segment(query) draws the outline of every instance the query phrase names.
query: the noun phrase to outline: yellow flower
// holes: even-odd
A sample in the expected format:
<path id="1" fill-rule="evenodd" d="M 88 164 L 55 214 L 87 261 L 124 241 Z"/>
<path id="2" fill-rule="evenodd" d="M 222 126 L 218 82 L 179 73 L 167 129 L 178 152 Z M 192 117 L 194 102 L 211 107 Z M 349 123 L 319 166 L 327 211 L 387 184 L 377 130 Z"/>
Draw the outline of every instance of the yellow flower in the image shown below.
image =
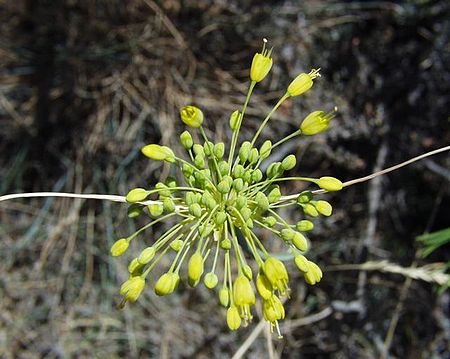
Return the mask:
<path id="1" fill-rule="evenodd" d="M 125 253 L 129 246 L 129 242 L 128 239 L 124 238 L 120 238 L 122 239 L 117 240 L 112 246 L 110 250 L 112 256 L 119 256 Z"/>
<path id="2" fill-rule="evenodd" d="M 273 61 L 271 57 L 271 49 L 269 52 L 265 47 L 267 40 L 263 38 L 264 43 L 261 53 L 256 53 L 253 58 L 250 72 L 250 76 L 251 80 L 255 82 L 259 82 L 263 80 L 267 75 L 272 67 Z"/>
<path id="3" fill-rule="evenodd" d="M 156 283 L 154 288 L 155 292 L 158 296 L 163 296 L 171 294 L 176 288 L 178 284 L 179 280 L 179 278 L 178 274 L 169 272 L 164 274 L 160 277 Z"/>
<path id="4" fill-rule="evenodd" d="M 263 268 L 265 274 L 270 283 L 272 284 L 273 288 L 278 290 L 281 294 L 285 294 L 288 288 L 288 281 L 289 279 L 287 271 L 283 263 L 278 259 L 274 257 L 268 257 L 264 263 Z"/>
<path id="5" fill-rule="evenodd" d="M 319 282 L 320 282 L 321 279 L 323 275 L 321 270 L 318 265 L 311 261 L 308 261 L 307 266 L 308 264 L 308 271 L 304 274 L 305 280 L 308 284 L 313 285 Z"/>
<path id="6" fill-rule="evenodd" d="M 300 126 L 301 133 L 304 135 L 313 135 L 317 134 L 326 130 L 329 126 L 330 121 L 335 117 L 334 113 L 326 113 L 323 111 L 314 111 L 307 116 L 302 122 Z"/>
<path id="7" fill-rule="evenodd" d="M 290 96 L 298 96 L 306 92 L 311 88 L 313 84 L 313 80 L 318 77 L 320 77 L 319 69 L 313 69 L 310 73 L 306 74 L 307 73 L 301 73 L 292 81 L 288 87 L 287 92 Z"/>
<path id="8" fill-rule="evenodd" d="M 173 152 L 170 148 L 166 146 L 162 146 L 155 144 L 151 144 L 144 146 L 141 150 L 141 151 L 145 156 L 150 158 L 154 160 L 161 161 L 174 162 L 175 160 L 174 158 L 175 156 Z"/>
<path id="9" fill-rule="evenodd" d="M 330 203 L 326 201 L 322 200 L 320 200 L 315 203 L 314 204 L 316 208 L 319 213 L 325 216 L 331 216 L 332 212 L 332 207 Z"/>
<path id="10" fill-rule="evenodd" d="M 189 283 L 192 287 L 197 285 L 199 280 L 203 273 L 204 268 L 203 264 L 203 260 L 202 256 L 199 252 L 195 252 L 191 257 L 188 264 L 188 279 Z"/>
<path id="11" fill-rule="evenodd" d="M 140 276 L 136 276 L 130 278 L 122 284 L 121 288 L 120 289 L 120 294 L 124 296 L 126 300 L 133 302 L 137 300 L 141 293 L 145 285 L 145 279 Z"/>
<path id="12" fill-rule="evenodd" d="M 199 128 L 202 125 L 204 117 L 203 112 L 198 108 L 194 106 L 190 105 L 186 106 L 184 106 L 180 111 L 180 116 L 182 120 L 187 126 L 195 128 Z"/>
<path id="13" fill-rule="evenodd" d="M 227 324 L 231 331 L 232 330 L 236 330 L 240 327 L 241 323 L 241 318 L 237 309 L 234 305 L 227 310 Z"/>

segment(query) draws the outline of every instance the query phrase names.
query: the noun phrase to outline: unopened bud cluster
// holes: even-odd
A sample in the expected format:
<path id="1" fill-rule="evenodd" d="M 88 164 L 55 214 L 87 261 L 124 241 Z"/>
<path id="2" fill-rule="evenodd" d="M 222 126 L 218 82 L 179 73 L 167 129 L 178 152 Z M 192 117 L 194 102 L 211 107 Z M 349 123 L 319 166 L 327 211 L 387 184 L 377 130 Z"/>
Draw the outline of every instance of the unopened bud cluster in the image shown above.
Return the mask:
<path id="1" fill-rule="evenodd" d="M 226 321 L 230 330 L 235 330 L 252 319 L 257 296 L 261 298 L 264 318 L 279 332 L 278 322 L 285 317 L 285 311 L 281 297 L 289 295 L 289 275 L 284 263 L 268 252 L 267 247 L 260 235 L 262 231 L 267 231 L 283 242 L 292 255 L 293 261 L 308 283 L 312 285 L 322 280 L 322 272 L 318 265 L 305 257 L 310 245 L 309 234 L 314 228 L 313 219 L 319 216 L 331 216 L 333 207 L 326 201 L 317 198 L 312 191 L 304 191 L 293 201 L 282 194 L 279 184 L 289 180 L 306 181 L 325 191 L 339 191 L 344 185 L 334 177 L 309 178 L 305 177 L 289 177 L 284 174 L 297 166 L 296 155 L 290 154 L 280 161 L 270 163 L 261 171 L 261 163 L 270 160 L 270 155 L 282 143 L 300 135 L 313 135 L 327 129 L 333 115 L 320 111 L 314 111 L 303 120 L 296 131 L 278 142 L 267 141 L 257 141 L 259 134 L 279 105 L 288 98 L 301 95 L 310 90 L 319 74 L 318 70 L 298 75 L 287 88 L 286 93 L 265 119 L 252 139 L 239 142 L 239 132 L 254 85 L 266 77 L 272 66 L 271 50 L 267 50 L 264 43 L 263 50 L 255 55 L 250 72 L 251 85 L 243 109 L 232 112 L 229 122 L 231 141 L 228 148 L 223 142 L 214 143 L 208 139 L 203 127 L 204 115 L 200 109 L 192 105 L 183 107 L 180 111 L 181 120 L 189 127 L 199 131 L 202 141 L 197 144 L 188 130 L 180 134 L 180 143 L 187 153 L 179 157 L 168 147 L 152 143 L 142 148 L 142 153 L 149 158 L 158 161 L 165 161 L 179 168 L 181 175 L 179 179 L 169 177 L 163 182 L 157 183 L 152 189 L 138 188 L 132 189 L 125 198 L 131 204 L 128 213 L 130 217 L 145 215 L 151 218 L 149 223 L 128 237 L 117 240 L 111 248 L 111 255 L 120 256 L 126 252 L 131 241 L 157 223 L 176 217 L 179 221 L 158 238 L 150 242 L 128 265 L 129 277 L 119 290 L 124 298 L 121 304 L 137 301 L 147 282 L 154 282 L 154 292 L 161 297 L 175 292 L 181 279 L 194 288 L 201 284 L 212 290 L 217 290 L 219 303 L 226 308 Z M 290 205 L 297 206 L 302 214 L 297 223 L 289 224 L 278 213 L 277 208 Z M 149 275 L 165 254 L 173 257 L 172 263 L 159 278 L 150 279 Z"/>

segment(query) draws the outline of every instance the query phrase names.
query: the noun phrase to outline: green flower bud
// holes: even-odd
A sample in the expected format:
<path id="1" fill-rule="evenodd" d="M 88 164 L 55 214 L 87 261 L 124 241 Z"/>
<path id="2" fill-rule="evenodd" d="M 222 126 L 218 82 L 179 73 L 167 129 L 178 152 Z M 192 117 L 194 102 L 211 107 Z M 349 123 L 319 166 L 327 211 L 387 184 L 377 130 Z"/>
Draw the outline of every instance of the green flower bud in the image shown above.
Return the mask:
<path id="1" fill-rule="evenodd" d="M 222 194 L 226 194 L 230 192 L 231 187 L 230 182 L 226 180 L 221 180 L 217 186 L 217 190 Z"/>
<path id="2" fill-rule="evenodd" d="M 193 149 L 195 156 L 205 156 L 204 149 L 202 145 L 198 144 L 194 144 L 193 147 Z"/>
<path id="3" fill-rule="evenodd" d="M 314 135 L 322 132 L 328 129 L 330 121 L 335 117 L 334 113 L 330 112 L 331 113 L 326 113 L 322 111 L 314 111 L 305 118 L 300 125 L 300 130 L 303 135 Z"/>
<path id="4" fill-rule="evenodd" d="M 325 190 L 330 192 L 333 191 L 338 191 L 342 189 L 343 187 L 343 183 L 339 180 L 333 177 L 329 177 L 325 176 L 327 177 L 322 177 L 317 181 L 317 185 L 321 188 Z"/>
<path id="5" fill-rule="evenodd" d="M 225 161 L 220 161 L 218 164 L 218 168 L 221 175 L 223 176 L 227 175 L 229 170 L 229 166 L 227 162 Z"/>
<path id="6" fill-rule="evenodd" d="M 269 193 L 269 194 L 267 197 L 269 201 L 269 203 L 274 203 L 280 200 L 281 196 L 281 192 L 278 186 L 275 186 Z"/>
<path id="7" fill-rule="evenodd" d="M 203 146 L 205 155 L 208 156 L 212 156 L 214 149 L 214 144 L 210 141 L 206 141 Z"/>
<path id="8" fill-rule="evenodd" d="M 183 107 L 180 111 L 180 115 L 181 119 L 187 126 L 195 128 L 199 128 L 202 124 L 204 119 L 203 112 L 198 108 L 194 106 L 191 105 Z"/>
<path id="9" fill-rule="evenodd" d="M 212 289 L 216 287 L 218 283 L 218 278 L 216 274 L 212 272 L 210 272 L 206 274 L 204 278 L 204 282 L 205 286 L 209 289 Z"/>
<path id="10" fill-rule="evenodd" d="M 156 251 L 154 247 L 147 247 L 141 252 L 138 258 L 139 263 L 144 265 L 147 264 L 154 258 Z"/>
<path id="11" fill-rule="evenodd" d="M 258 292 L 263 299 L 268 299 L 272 296 L 273 290 L 272 284 L 270 282 L 267 278 L 263 273 L 258 273 L 256 281 L 256 285 Z"/>
<path id="12" fill-rule="evenodd" d="M 240 210 L 241 209 L 247 206 L 247 201 L 248 201 L 246 197 L 244 196 L 239 196 L 236 200 L 236 208 Z"/>
<path id="13" fill-rule="evenodd" d="M 147 157 L 154 160 L 160 161 L 175 162 L 175 156 L 173 152 L 170 148 L 166 146 L 162 146 L 155 144 L 151 144 L 144 146 L 141 150 L 141 152 Z"/>
<path id="14" fill-rule="evenodd" d="M 214 230 L 214 226 L 210 224 L 202 224 L 199 228 L 199 233 L 200 233 L 202 237 L 206 237 Z"/>
<path id="15" fill-rule="evenodd" d="M 119 256 L 120 256 L 126 252 L 129 246 L 129 240 L 125 238 L 120 238 L 122 239 L 117 240 L 111 247 L 110 251 L 112 256 L 116 257 Z"/>
<path id="16" fill-rule="evenodd" d="M 303 210 L 305 214 L 311 217 L 317 217 L 319 214 L 316 208 L 312 204 L 308 203 L 306 204 L 302 204 Z"/>
<path id="17" fill-rule="evenodd" d="M 215 223 L 220 226 L 221 225 L 227 220 L 227 216 L 225 212 L 223 211 L 218 211 L 215 217 Z"/>
<path id="18" fill-rule="evenodd" d="M 255 197 L 255 201 L 257 202 L 257 206 L 263 211 L 267 211 L 268 210 L 270 206 L 269 201 L 265 194 L 262 192 L 258 192 Z"/>
<path id="19" fill-rule="evenodd" d="M 182 171 L 185 177 L 188 177 L 192 175 L 194 170 L 191 166 L 187 164 L 183 164 L 182 167 Z"/>
<path id="20" fill-rule="evenodd" d="M 171 192 L 168 188 L 164 183 L 159 182 L 155 185 L 155 189 L 157 189 L 160 197 L 169 197 L 171 196 Z"/>
<path id="21" fill-rule="evenodd" d="M 164 209 L 162 205 L 158 203 L 153 203 L 149 205 L 148 204 L 148 208 L 151 215 L 155 217 L 160 216 L 163 212 Z"/>
<path id="22" fill-rule="evenodd" d="M 295 156 L 291 154 L 285 158 L 284 159 L 281 164 L 281 166 L 285 171 L 293 169 L 296 165 L 296 158 Z"/>
<path id="23" fill-rule="evenodd" d="M 231 241 L 228 239 L 223 239 L 219 244 L 221 249 L 226 250 L 230 250 L 231 248 Z"/>
<path id="24" fill-rule="evenodd" d="M 248 157 L 248 160 L 250 164 L 255 164 L 259 159 L 259 154 L 258 149 L 254 148 L 252 148 Z"/>
<path id="25" fill-rule="evenodd" d="M 191 257 L 188 264 L 188 281 L 191 286 L 196 286 L 199 280 L 203 273 L 204 269 L 203 263 L 203 259 L 200 253 L 201 252 L 195 252 Z"/>
<path id="26" fill-rule="evenodd" d="M 129 206 L 127 210 L 127 214 L 129 218 L 135 218 L 142 214 L 143 213 L 143 209 L 142 206 L 136 203 L 134 203 Z"/>
<path id="27" fill-rule="evenodd" d="M 269 217 L 264 218 L 264 224 L 265 224 L 269 227 L 274 227 L 277 222 L 275 218 L 276 217 L 271 216 L 267 216 Z"/>
<path id="28" fill-rule="evenodd" d="M 243 165 L 246 162 L 249 157 L 251 150 L 251 143 L 248 141 L 244 141 L 242 144 L 238 154 L 239 156 L 240 161 Z"/>
<path id="29" fill-rule="evenodd" d="M 280 234 L 281 234 L 281 238 L 286 241 L 291 241 L 294 237 L 296 232 L 294 230 L 290 229 L 283 229 Z"/>
<path id="30" fill-rule="evenodd" d="M 233 181 L 233 188 L 234 188 L 236 192 L 241 192 L 244 187 L 244 183 L 242 178 L 238 178 Z"/>
<path id="31" fill-rule="evenodd" d="M 310 202 L 313 198 L 313 195 L 311 191 L 303 191 L 302 194 L 301 192 L 297 198 L 297 203 L 301 204 L 305 204 Z"/>
<path id="32" fill-rule="evenodd" d="M 229 291 L 226 287 L 222 287 L 219 292 L 219 301 L 222 306 L 227 307 L 228 307 L 230 297 L 229 295 Z"/>
<path id="33" fill-rule="evenodd" d="M 136 276 L 130 278 L 122 284 L 121 288 L 120 289 L 120 294 L 124 296 L 126 300 L 133 302 L 135 302 L 138 298 L 142 292 L 145 286 L 145 280 L 140 276 Z"/>
<path id="34" fill-rule="evenodd" d="M 252 173 L 250 169 L 246 169 L 244 173 L 242 179 L 243 177 L 244 182 L 249 183 L 251 183 Z"/>
<path id="35" fill-rule="evenodd" d="M 183 147 L 188 150 L 192 148 L 193 144 L 193 140 L 191 135 L 188 131 L 184 131 L 180 136 L 180 141 Z"/>
<path id="36" fill-rule="evenodd" d="M 303 272 L 304 273 L 308 272 L 309 268 L 308 264 L 308 260 L 302 255 L 297 255 L 294 260 L 295 263 L 299 270 Z"/>
<path id="37" fill-rule="evenodd" d="M 168 213 L 173 213 L 175 210 L 175 205 L 174 201 L 170 198 L 167 198 L 163 200 L 163 209 Z"/>
<path id="38" fill-rule="evenodd" d="M 129 263 L 128 267 L 128 271 L 131 275 L 136 276 L 134 275 L 139 275 L 141 274 L 140 270 L 142 269 L 143 265 L 139 263 L 138 259 L 136 258 L 135 258 Z"/>
<path id="39" fill-rule="evenodd" d="M 173 188 L 177 187 L 177 181 L 174 177 L 170 176 L 168 176 L 165 181 L 165 185 L 169 188 Z"/>
<path id="40" fill-rule="evenodd" d="M 298 232 L 295 232 L 295 234 L 291 241 L 294 246 L 299 250 L 303 252 L 305 252 L 308 248 L 308 244 L 307 240 L 304 235 Z"/>
<path id="41" fill-rule="evenodd" d="M 253 277 L 252 270 L 250 266 L 246 264 L 246 265 L 243 266 L 242 269 L 243 274 L 251 281 Z"/>
<path id="42" fill-rule="evenodd" d="M 214 155 L 218 160 L 222 159 L 225 153 L 225 146 L 223 142 L 219 143 L 214 146 Z"/>
<path id="43" fill-rule="evenodd" d="M 193 216 L 198 218 L 201 217 L 202 213 L 202 209 L 198 203 L 195 203 L 189 206 L 189 211 Z"/>
<path id="44" fill-rule="evenodd" d="M 260 148 L 259 153 L 260 153 L 260 157 L 261 159 L 265 159 L 269 157 L 271 153 L 272 143 L 270 140 L 266 140 Z"/>
<path id="45" fill-rule="evenodd" d="M 199 155 L 197 155 L 196 157 L 195 155 L 194 162 L 195 166 L 200 169 L 204 169 L 206 166 L 205 158 L 203 156 Z"/>
<path id="46" fill-rule="evenodd" d="M 239 328 L 241 324 L 241 318 L 237 309 L 234 305 L 227 310 L 227 324 L 230 330 L 234 331 L 235 330 L 239 329 Z"/>
<path id="47" fill-rule="evenodd" d="M 253 218 L 248 218 L 245 223 L 248 228 L 252 228 L 254 227 L 254 223 L 252 219 Z"/>
<path id="48" fill-rule="evenodd" d="M 185 195 L 185 201 L 188 206 L 196 202 L 196 197 L 194 192 L 186 192 Z"/>
<path id="49" fill-rule="evenodd" d="M 318 212 L 323 215 L 326 216 L 331 216 L 332 212 L 332 207 L 330 203 L 326 201 L 322 200 L 320 200 L 316 202 L 315 201 L 314 205 Z"/>
<path id="50" fill-rule="evenodd" d="M 157 281 L 154 289 L 155 293 L 159 296 L 165 296 L 171 294 L 175 289 L 177 285 L 179 280 L 179 276 L 175 273 L 168 272 L 168 273 L 163 274 Z"/>
<path id="51" fill-rule="evenodd" d="M 312 222 L 308 220 L 302 220 L 298 222 L 297 221 L 296 227 L 297 231 L 303 232 L 307 232 L 313 230 L 314 226 L 313 222 Z"/>
<path id="52" fill-rule="evenodd" d="M 231 115 L 229 119 L 229 123 L 230 127 L 234 132 L 238 127 L 240 116 L 240 112 L 237 110 L 236 109 Z"/>
<path id="53" fill-rule="evenodd" d="M 269 178 L 273 178 L 283 173 L 283 169 L 280 162 L 275 162 L 271 164 L 270 164 L 267 169 L 266 172 L 267 177 Z"/>
<path id="54" fill-rule="evenodd" d="M 263 177 L 262 171 L 259 169 L 257 169 L 252 172 L 251 180 L 255 183 L 260 182 Z"/>
<path id="55" fill-rule="evenodd" d="M 171 249 L 175 251 L 175 252 L 179 252 L 183 246 L 183 241 L 179 239 L 174 239 L 170 244 Z"/>
<path id="56" fill-rule="evenodd" d="M 150 193 L 150 191 L 148 191 L 142 188 L 135 188 L 128 192 L 127 196 L 126 197 L 126 201 L 131 203 L 144 201 Z"/>
<path id="57" fill-rule="evenodd" d="M 306 92 L 311 88 L 313 84 L 313 80 L 318 77 L 320 77 L 319 70 L 315 70 L 313 69 L 309 74 L 303 73 L 299 74 L 290 84 L 288 87 L 287 92 L 290 96 L 298 96 Z"/>
<path id="58" fill-rule="evenodd" d="M 233 174 L 234 178 L 241 178 L 244 174 L 245 170 L 243 166 L 239 164 L 235 166 L 233 170 Z"/>
<path id="59" fill-rule="evenodd" d="M 234 284 L 233 289 L 233 295 L 234 303 L 238 306 L 251 305 L 255 304 L 255 294 L 249 280 L 245 275 L 241 274 L 237 278 Z"/>
<path id="60" fill-rule="evenodd" d="M 256 53 L 253 58 L 251 67 L 250 72 L 250 77 L 251 81 L 258 82 L 262 81 L 267 75 L 272 67 L 273 61 L 271 57 L 271 49 L 269 52 L 265 47 L 265 42 L 263 49 L 261 53 Z"/>
<path id="61" fill-rule="evenodd" d="M 252 213 L 252 211 L 247 207 L 245 207 L 241 209 L 240 212 L 242 216 L 245 221 L 249 219 L 251 217 Z"/>

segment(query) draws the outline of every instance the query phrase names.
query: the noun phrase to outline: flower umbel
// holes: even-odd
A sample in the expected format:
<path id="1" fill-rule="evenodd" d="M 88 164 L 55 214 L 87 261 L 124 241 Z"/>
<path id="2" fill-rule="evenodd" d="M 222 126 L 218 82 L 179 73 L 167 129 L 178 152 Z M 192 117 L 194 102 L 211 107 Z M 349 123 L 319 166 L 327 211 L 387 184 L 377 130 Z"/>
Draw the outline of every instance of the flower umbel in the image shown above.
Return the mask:
<path id="1" fill-rule="evenodd" d="M 322 279 L 320 267 L 305 256 L 310 244 L 308 237 L 315 224 L 305 217 L 331 216 L 332 204 L 316 198 L 315 191 L 303 191 L 296 200 L 283 195 L 278 184 L 288 180 L 305 181 L 326 191 L 337 191 L 343 188 L 342 182 L 333 177 L 327 176 L 316 178 L 284 176 L 286 172 L 297 167 L 297 157 L 292 154 L 277 162 L 268 163 L 264 174 L 260 168 L 262 162 L 270 160 L 270 156 L 279 145 L 298 136 L 315 134 L 326 130 L 334 115 L 316 111 L 307 116 L 297 131 L 274 143 L 269 139 L 257 145 L 258 136 L 283 101 L 308 91 L 319 74 L 318 69 L 306 74 L 301 74 L 293 80 L 284 94 L 262 122 L 251 141 L 239 142 L 239 132 L 254 86 L 265 78 L 272 66 L 271 50 L 266 50 L 266 39 L 262 51 L 254 56 L 250 73 L 251 82 L 243 108 L 232 112 L 229 123 L 231 138 L 229 149 L 223 142 L 215 143 L 209 140 L 203 127 L 204 115 L 200 109 L 191 105 L 183 107 L 180 112 L 181 119 L 186 125 L 199 131 L 202 141 L 196 143 L 192 134 L 185 130 L 180 137 L 180 142 L 187 154 L 178 156 L 168 147 L 155 144 L 150 144 L 142 148 L 142 154 L 154 160 L 168 162 L 180 170 L 178 178 L 169 177 L 163 182 L 157 183 L 152 189 L 136 188 L 131 190 L 126 198 L 130 205 L 128 212 L 130 217 L 147 216 L 152 220 L 127 238 L 118 239 L 111 248 L 111 255 L 120 256 L 126 252 L 131 241 L 159 222 L 171 221 L 170 228 L 142 250 L 138 257 L 131 260 L 128 269 L 130 277 L 119 289 L 124 298 L 123 303 L 136 301 L 144 289 L 148 276 L 164 256 L 172 256 L 172 263 L 156 281 L 154 288 L 156 295 L 165 296 L 175 292 L 182 276 L 193 287 L 203 284 L 206 288 L 217 291 L 220 304 L 227 308 L 226 321 L 230 330 L 237 330 L 240 326 L 252 320 L 252 308 L 255 304 L 258 296 L 262 302 L 264 318 L 280 333 L 278 322 L 286 317 L 281 297 L 289 297 L 289 275 L 285 264 L 274 255 L 269 254 L 267 245 L 260 237 L 261 231 L 268 231 L 285 245 L 308 284 L 316 284 Z M 289 224 L 278 213 L 278 208 L 291 205 L 298 206 L 302 214 L 297 223 Z"/>

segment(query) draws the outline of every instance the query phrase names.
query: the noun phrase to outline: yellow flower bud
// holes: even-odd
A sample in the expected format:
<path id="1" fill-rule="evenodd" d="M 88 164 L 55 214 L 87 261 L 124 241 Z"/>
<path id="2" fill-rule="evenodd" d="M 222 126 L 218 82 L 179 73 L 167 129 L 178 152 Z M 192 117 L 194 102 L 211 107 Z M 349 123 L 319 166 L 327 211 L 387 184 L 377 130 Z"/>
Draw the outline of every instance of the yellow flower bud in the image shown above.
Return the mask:
<path id="1" fill-rule="evenodd" d="M 138 258 L 139 263 L 144 265 L 148 263 L 154 258 L 156 251 L 154 247 L 147 247 L 141 252 Z"/>
<path id="2" fill-rule="evenodd" d="M 239 124 L 240 114 L 241 113 L 237 110 L 233 112 L 230 117 L 229 122 L 230 127 L 233 131 L 237 129 Z"/>
<path id="3" fill-rule="evenodd" d="M 162 275 L 158 280 L 155 285 L 154 292 L 159 296 L 163 296 L 171 294 L 175 289 L 177 285 L 179 280 L 179 276 L 175 273 L 170 273 L 170 272 Z"/>
<path id="4" fill-rule="evenodd" d="M 149 205 L 148 206 L 149 211 L 152 216 L 156 217 L 162 214 L 164 210 L 164 206 L 158 203 L 153 203 Z"/>
<path id="5" fill-rule="evenodd" d="M 319 214 L 316 208 L 311 203 L 307 203 L 307 204 L 302 205 L 304 213 L 309 216 L 313 217 L 317 217 Z"/>
<path id="6" fill-rule="evenodd" d="M 236 330 L 240 327 L 241 323 L 241 318 L 237 309 L 234 305 L 227 310 L 227 324 L 231 331 L 232 330 Z"/>
<path id="7" fill-rule="evenodd" d="M 239 275 L 234 284 L 233 291 L 233 296 L 235 304 L 238 306 L 252 305 L 255 304 L 255 294 L 249 280 L 244 274 Z"/>
<path id="8" fill-rule="evenodd" d="M 140 263 L 139 262 L 137 258 L 134 258 L 129 264 L 128 269 L 129 273 L 133 275 L 139 275 L 142 273 L 138 272 L 142 269 L 142 264 Z"/>
<path id="9" fill-rule="evenodd" d="M 308 272 L 309 268 L 308 262 L 307 258 L 302 255 L 297 255 L 294 260 L 295 263 L 299 270 L 305 273 Z"/>
<path id="10" fill-rule="evenodd" d="M 129 246 L 129 242 L 128 239 L 124 238 L 120 238 L 122 239 L 117 240 L 112 246 L 110 250 L 112 256 L 117 257 L 115 256 L 119 256 L 125 253 Z"/>
<path id="11" fill-rule="evenodd" d="M 249 280 L 250 281 L 252 280 L 253 276 L 252 270 L 250 266 L 249 265 L 245 265 L 242 267 L 242 271 L 243 273 Z"/>
<path id="12" fill-rule="evenodd" d="M 311 88 L 313 84 L 313 80 L 318 77 L 320 77 L 319 69 L 313 69 L 310 73 L 306 74 L 307 73 L 301 73 L 292 81 L 288 87 L 287 92 L 290 96 L 298 96 L 306 92 Z"/>
<path id="13" fill-rule="evenodd" d="M 192 148 L 193 144 L 193 140 L 191 135 L 188 131 L 184 131 L 180 136 L 180 141 L 183 147 L 188 150 Z"/>
<path id="14" fill-rule="evenodd" d="M 136 202 L 140 202 L 145 200 L 146 199 L 150 192 L 142 188 L 136 188 L 129 191 L 126 197 L 126 201 L 131 203 Z"/>
<path id="15" fill-rule="evenodd" d="M 314 262 L 308 261 L 308 270 L 309 271 L 304 274 L 305 280 L 308 284 L 313 285 L 319 282 L 320 282 L 321 279 L 323 275 L 321 269 Z"/>
<path id="16" fill-rule="evenodd" d="M 136 276 L 130 278 L 122 284 L 121 288 L 120 289 L 120 294 L 124 296 L 126 300 L 133 302 L 137 300 L 145 286 L 145 280 L 140 276 Z"/>
<path id="17" fill-rule="evenodd" d="M 200 252 L 195 252 L 191 257 L 188 264 L 188 281 L 191 286 L 195 286 L 197 285 L 199 280 L 203 273 L 204 269 L 203 263 L 203 259 Z"/>
<path id="18" fill-rule="evenodd" d="M 204 278 L 204 282 L 205 286 L 209 289 L 212 289 L 216 287 L 218 282 L 218 278 L 216 274 L 212 272 L 210 272 L 206 274 Z"/>
<path id="19" fill-rule="evenodd" d="M 173 152 L 170 148 L 166 146 L 162 146 L 155 144 L 151 144 L 144 146 L 141 150 L 141 151 L 145 156 L 150 158 L 154 160 L 161 161 L 174 162 L 175 160 L 174 158 L 175 156 Z"/>
<path id="20" fill-rule="evenodd" d="M 229 303 L 230 297 L 228 288 L 224 287 L 222 287 L 219 292 L 219 301 L 222 306 L 227 307 Z"/>
<path id="21" fill-rule="evenodd" d="M 170 244 L 170 248 L 174 250 L 176 252 L 180 251 L 183 246 L 183 241 L 179 239 L 174 239 Z"/>
<path id="22" fill-rule="evenodd" d="M 187 126 L 195 128 L 199 128 L 202 125 L 204 118 L 203 112 L 198 108 L 194 106 L 191 105 L 183 107 L 180 111 L 180 115 L 182 120 Z"/>
<path id="23" fill-rule="evenodd" d="M 258 292 L 263 299 L 268 299 L 272 296 L 273 290 L 273 288 L 270 282 L 267 278 L 263 273 L 258 273 L 256 281 L 256 285 Z"/>
<path id="24" fill-rule="evenodd" d="M 302 122 L 300 126 L 301 133 L 304 135 L 314 135 L 322 132 L 326 130 L 329 126 L 330 121 L 335 117 L 334 113 L 326 113 L 323 111 L 314 111 L 307 116 Z"/>
<path id="25" fill-rule="evenodd" d="M 272 67 L 273 61 L 271 57 L 271 51 L 273 50 L 268 51 L 265 47 L 267 40 L 263 39 L 264 42 L 262 52 L 260 53 L 256 53 L 253 58 L 250 72 L 250 76 L 251 80 L 255 82 L 259 82 L 263 80 L 267 75 Z"/>
<path id="26" fill-rule="evenodd" d="M 292 239 L 292 244 L 299 250 L 305 252 L 308 248 L 308 244 L 307 240 L 304 235 L 298 232 L 295 232 L 295 234 Z"/>
<path id="27" fill-rule="evenodd" d="M 319 213 L 325 216 L 331 216 L 332 212 L 332 207 L 330 203 L 321 199 L 314 204 L 316 208 Z"/>
<path id="28" fill-rule="evenodd" d="M 343 187 L 343 183 L 339 180 L 337 178 L 325 176 L 326 177 L 322 177 L 316 182 L 319 187 L 325 190 L 330 192 L 333 191 L 338 191 L 342 189 Z"/>
<path id="29" fill-rule="evenodd" d="M 302 220 L 298 222 L 297 221 L 296 227 L 297 231 L 303 232 L 307 232 L 312 230 L 314 227 L 314 223 L 308 220 Z"/>

